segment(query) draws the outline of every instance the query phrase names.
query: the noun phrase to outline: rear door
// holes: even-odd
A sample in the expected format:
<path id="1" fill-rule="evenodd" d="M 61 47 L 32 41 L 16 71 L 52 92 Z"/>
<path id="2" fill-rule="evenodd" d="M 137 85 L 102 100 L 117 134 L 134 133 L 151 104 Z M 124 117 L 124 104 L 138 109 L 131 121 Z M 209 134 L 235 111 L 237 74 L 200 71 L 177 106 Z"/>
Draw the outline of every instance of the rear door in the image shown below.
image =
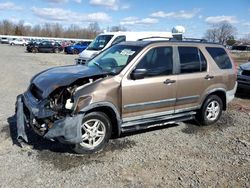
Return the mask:
<path id="1" fill-rule="evenodd" d="M 173 58 L 174 54 L 173 52 L 173 48 L 169 46 L 162 46 L 153 48 L 147 51 L 134 68 L 135 69 L 144 69 L 148 70 L 143 79 L 132 80 L 129 76 L 123 78 L 122 85 L 122 112 L 123 120 L 134 120 L 148 117 L 152 117 L 160 115 L 170 114 L 174 113 L 174 107 L 176 96 L 176 75 L 173 75 L 173 67 L 174 62 Z"/>
<path id="2" fill-rule="evenodd" d="M 201 50 L 194 46 L 179 46 L 177 50 L 179 54 L 178 59 L 179 59 L 178 64 L 178 70 L 177 85 L 176 102 L 175 113 L 178 113 L 191 110 L 192 109 L 198 108 L 204 91 L 206 90 L 209 85 L 211 81 L 212 77 L 210 79 L 207 69 L 207 62 Z"/>

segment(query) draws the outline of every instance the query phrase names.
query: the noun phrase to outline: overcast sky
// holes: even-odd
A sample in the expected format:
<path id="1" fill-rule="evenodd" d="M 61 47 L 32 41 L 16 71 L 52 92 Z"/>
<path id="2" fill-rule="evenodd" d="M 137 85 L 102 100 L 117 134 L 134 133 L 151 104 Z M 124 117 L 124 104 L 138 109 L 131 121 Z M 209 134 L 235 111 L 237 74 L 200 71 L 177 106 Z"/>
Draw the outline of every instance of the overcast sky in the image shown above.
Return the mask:
<path id="1" fill-rule="evenodd" d="M 82 27 L 87 27 L 90 22 L 98 22 L 101 28 L 105 29 L 109 26 L 120 25 L 125 26 L 128 30 L 135 31 L 171 31 L 172 27 L 180 24 L 186 28 L 186 36 L 193 37 L 202 37 L 207 28 L 208 28 L 213 24 L 223 21 L 227 21 L 237 27 L 238 31 L 238 37 L 242 37 L 246 34 L 250 33 L 250 0 L 27 0 L 23 1 L 19 0 L 10 0 L 8 1 L 0 0 L 0 19 L 8 19 L 14 22 L 22 20 L 28 25 L 42 24 L 46 22 L 58 22 L 67 27 L 71 24 L 76 24 Z"/>

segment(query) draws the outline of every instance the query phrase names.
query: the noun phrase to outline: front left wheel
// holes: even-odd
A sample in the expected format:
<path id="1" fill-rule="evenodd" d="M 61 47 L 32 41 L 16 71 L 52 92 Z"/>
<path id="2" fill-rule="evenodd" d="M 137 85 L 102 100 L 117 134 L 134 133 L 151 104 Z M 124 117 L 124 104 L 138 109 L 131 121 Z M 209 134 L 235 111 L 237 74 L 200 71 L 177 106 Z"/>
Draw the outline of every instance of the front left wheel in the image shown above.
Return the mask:
<path id="1" fill-rule="evenodd" d="M 74 145 L 73 150 L 77 153 L 84 154 L 88 154 L 96 152 L 101 150 L 105 147 L 109 140 L 112 132 L 111 124 L 110 120 L 107 115 L 101 112 L 92 112 L 83 117 L 81 131 L 82 138 L 82 142 Z"/>

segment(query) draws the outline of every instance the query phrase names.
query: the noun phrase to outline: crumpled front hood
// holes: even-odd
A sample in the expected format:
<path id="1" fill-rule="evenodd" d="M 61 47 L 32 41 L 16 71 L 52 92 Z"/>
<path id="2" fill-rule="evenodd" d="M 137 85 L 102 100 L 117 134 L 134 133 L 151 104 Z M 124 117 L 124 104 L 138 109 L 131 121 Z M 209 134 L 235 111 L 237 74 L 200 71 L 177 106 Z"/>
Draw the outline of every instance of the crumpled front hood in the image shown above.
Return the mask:
<path id="1" fill-rule="evenodd" d="M 91 77 L 92 76 L 101 75 L 105 74 L 97 68 L 93 67 L 89 67 L 81 65 L 72 65 L 70 66 L 64 66 L 52 68 L 37 74 L 31 81 L 31 84 L 34 84 L 43 92 L 42 97 L 45 98 L 52 92 L 56 89 L 62 86 L 66 86 L 71 84 L 77 80 L 81 78 Z"/>
<path id="2" fill-rule="evenodd" d="M 250 71 L 250 62 L 240 65 L 241 69 Z"/>

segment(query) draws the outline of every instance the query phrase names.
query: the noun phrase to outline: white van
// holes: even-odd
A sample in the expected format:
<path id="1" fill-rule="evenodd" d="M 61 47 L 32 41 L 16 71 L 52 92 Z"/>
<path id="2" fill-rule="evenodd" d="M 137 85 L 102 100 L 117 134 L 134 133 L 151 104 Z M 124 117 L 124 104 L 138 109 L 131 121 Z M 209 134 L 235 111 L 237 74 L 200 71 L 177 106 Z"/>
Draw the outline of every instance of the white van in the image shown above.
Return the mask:
<path id="1" fill-rule="evenodd" d="M 164 38 L 168 39 L 173 38 L 173 36 L 171 32 L 107 32 L 99 35 L 94 39 L 86 49 L 79 54 L 80 56 L 76 60 L 76 64 L 83 64 L 88 60 L 111 46 L 119 43 L 125 41 L 136 41 L 142 39 L 153 37 L 154 39 L 158 37 L 159 38 Z"/>

